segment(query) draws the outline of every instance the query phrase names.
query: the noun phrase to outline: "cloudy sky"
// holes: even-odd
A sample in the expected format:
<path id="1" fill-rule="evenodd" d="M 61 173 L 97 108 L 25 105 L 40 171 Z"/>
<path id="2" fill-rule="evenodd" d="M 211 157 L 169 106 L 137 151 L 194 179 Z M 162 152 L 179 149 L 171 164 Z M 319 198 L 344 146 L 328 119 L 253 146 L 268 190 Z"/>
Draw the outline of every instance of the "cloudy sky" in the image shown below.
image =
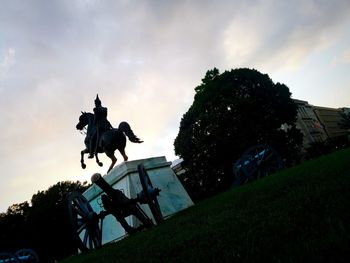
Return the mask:
<path id="1" fill-rule="evenodd" d="M 79 162 L 84 136 L 74 129 L 81 111 L 92 111 L 97 92 L 109 112 L 109 120 L 115 127 L 123 120 L 128 121 L 137 135 L 145 141 L 142 145 L 128 143 L 126 150 L 130 160 L 165 155 L 169 161 L 176 159 L 173 149 L 173 142 L 178 132 L 180 119 L 192 103 L 195 88 L 201 81 L 206 71 L 215 67 L 222 71 L 238 67 L 251 67 L 268 74 L 276 82 L 282 82 L 290 88 L 294 98 L 306 100 L 315 105 L 334 107 L 350 107 L 350 0 L 297 0 L 283 1 L 277 0 L 215 1 L 109 0 L 50 0 L 0 0 L 0 176 L 0 212 L 5 211 L 9 205 L 29 200 L 33 194 L 63 180 L 88 180 L 93 172 L 105 173 L 109 164 L 108 158 L 101 158 L 105 165 L 100 169 L 93 160 L 87 160 L 88 169 L 82 170 Z M 123 159 L 117 152 L 118 164 Z"/>

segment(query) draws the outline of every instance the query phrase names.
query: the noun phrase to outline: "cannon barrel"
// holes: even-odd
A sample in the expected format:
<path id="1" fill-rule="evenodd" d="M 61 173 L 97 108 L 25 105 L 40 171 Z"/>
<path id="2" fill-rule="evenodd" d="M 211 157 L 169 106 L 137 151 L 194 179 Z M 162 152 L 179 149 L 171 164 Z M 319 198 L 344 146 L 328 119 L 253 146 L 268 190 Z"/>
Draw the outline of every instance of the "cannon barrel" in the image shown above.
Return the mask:
<path id="1" fill-rule="evenodd" d="M 108 196 L 112 197 L 114 193 L 115 189 L 113 189 L 99 173 L 96 173 L 92 175 L 91 179 L 92 183 L 94 183 L 100 187 Z"/>
<path id="2" fill-rule="evenodd" d="M 125 205 L 130 203 L 130 199 L 123 194 L 123 192 L 117 189 L 112 188 L 101 175 L 102 174 L 96 173 L 91 177 L 92 184 L 93 183 L 94 183 L 100 187 L 107 195 L 110 198 L 116 202 L 120 205 Z"/>

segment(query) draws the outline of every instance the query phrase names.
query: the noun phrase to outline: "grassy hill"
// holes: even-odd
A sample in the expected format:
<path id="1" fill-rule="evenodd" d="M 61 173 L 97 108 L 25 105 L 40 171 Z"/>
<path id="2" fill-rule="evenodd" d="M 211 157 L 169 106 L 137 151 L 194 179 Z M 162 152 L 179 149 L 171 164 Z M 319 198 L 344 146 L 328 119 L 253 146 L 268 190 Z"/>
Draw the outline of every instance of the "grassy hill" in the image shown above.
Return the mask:
<path id="1" fill-rule="evenodd" d="M 98 250 L 65 259 L 63 263 L 94 262 L 276 262 L 350 262 L 350 182 L 350 149 L 346 149 L 283 171 L 255 182 L 231 190 L 216 196 L 179 213 L 158 226 L 148 230 L 137 233 L 117 243 L 105 246 Z"/>

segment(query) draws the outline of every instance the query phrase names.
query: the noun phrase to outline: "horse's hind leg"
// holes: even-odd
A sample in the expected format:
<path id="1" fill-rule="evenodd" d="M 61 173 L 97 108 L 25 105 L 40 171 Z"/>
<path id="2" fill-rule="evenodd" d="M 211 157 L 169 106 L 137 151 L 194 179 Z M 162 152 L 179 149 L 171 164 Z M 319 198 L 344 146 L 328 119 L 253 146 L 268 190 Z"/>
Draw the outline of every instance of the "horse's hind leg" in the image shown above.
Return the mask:
<path id="1" fill-rule="evenodd" d="M 105 152 L 107 156 L 111 159 L 112 162 L 107 172 L 107 174 L 111 171 L 117 161 L 117 159 L 114 154 L 114 152 Z"/>
<path id="2" fill-rule="evenodd" d="M 127 161 L 128 160 L 128 156 L 125 154 L 125 150 L 123 147 L 122 149 L 118 149 L 121 154 L 122 154 L 124 161 Z"/>
<path id="3" fill-rule="evenodd" d="M 82 169 L 85 169 L 86 168 L 86 164 L 84 162 L 84 154 L 89 152 L 87 148 L 81 151 L 81 161 L 80 159 Z"/>

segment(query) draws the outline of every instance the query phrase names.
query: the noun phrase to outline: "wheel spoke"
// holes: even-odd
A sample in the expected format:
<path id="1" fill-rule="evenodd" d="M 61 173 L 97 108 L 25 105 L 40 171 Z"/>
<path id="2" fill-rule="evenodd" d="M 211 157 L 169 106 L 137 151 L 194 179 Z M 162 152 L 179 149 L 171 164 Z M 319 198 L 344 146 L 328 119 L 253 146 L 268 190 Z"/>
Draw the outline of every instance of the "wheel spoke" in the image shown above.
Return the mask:
<path id="1" fill-rule="evenodd" d="M 157 198 L 157 196 L 153 194 L 150 194 L 154 189 L 152 185 L 151 181 L 147 173 L 147 172 L 142 164 L 138 165 L 138 173 L 139 171 L 140 180 L 144 194 L 150 209 L 157 224 L 159 224 L 163 219 Z"/>
<path id="2" fill-rule="evenodd" d="M 81 222 L 80 226 L 78 223 L 77 235 L 78 234 L 80 234 L 85 228 L 86 230 L 87 225 L 86 222 Z"/>
<path id="3" fill-rule="evenodd" d="M 268 161 L 271 157 L 274 157 L 274 153 L 272 151 L 270 154 L 266 155 L 266 159 L 265 157 L 264 162 Z"/>
<path id="4" fill-rule="evenodd" d="M 238 185 L 242 184 L 247 181 L 264 177 L 277 171 L 283 167 L 282 161 L 280 157 L 276 151 L 272 148 L 268 146 L 261 145 L 257 145 L 249 149 L 242 154 L 242 157 L 235 162 L 233 170 L 235 178 L 233 185 Z"/>
<path id="5" fill-rule="evenodd" d="M 74 237 L 76 241 L 77 247 L 82 251 L 84 251 L 101 246 L 100 240 L 102 240 L 101 236 L 101 232 L 99 226 L 99 222 L 100 218 L 94 216 L 93 214 L 95 214 L 90 204 L 83 195 L 77 192 L 72 192 L 67 196 L 68 206 L 68 212 L 71 222 Z M 93 237 L 97 237 L 97 242 L 93 241 Z M 88 216 L 92 214 L 92 217 Z"/>
<path id="6" fill-rule="evenodd" d="M 89 212 L 89 210 L 85 203 L 83 202 L 81 198 L 77 199 L 75 199 L 73 200 L 77 207 L 78 207 L 82 210 L 84 214 L 88 214 Z"/>
<path id="7" fill-rule="evenodd" d="M 259 150 L 259 148 L 256 149 L 257 162 L 258 162 L 261 163 L 259 162 L 263 159 L 264 153 L 264 152 Z"/>
<path id="8" fill-rule="evenodd" d="M 81 210 L 80 207 L 76 206 L 71 207 L 75 210 L 74 211 L 78 213 L 81 217 L 85 217 L 86 216 L 86 212 L 85 214 L 84 211 Z"/>
<path id="9" fill-rule="evenodd" d="M 92 249 L 93 249 L 93 240 L 90 232 L 89 239 L 89 248 Z"/>
<path id="10" fill-rule="evenodd" d="M 21 263 L 22 262 L 28 262 L 35 263 L 39 262 L 38 256 L 34 250 L 30 249 L 19 249 L 15 254 Z M 10 261 L 13 262 L 18 262 L 16 261 Z"/>
<path id="11" fill-rule="evenodd" d="M 87 229 L 86 229 L 84 234 L 83 243 L 87 248 L 87 242 L 89 234 Z"/>
<path id="12" fill-rule="evenodd" d="M 99 247 L 99 239 L 100 241 L 99 236 L 99 231 L 98 227 L 94 229 L 93 242 L 95 248 Z"/>
<path id="13" fill-rule="evenodd" d="M 86 199 L 85 200 L 81 200 L 81 206 L 84 211 L 86 211 L 86 213 L 89 213 L 91 210 L 90 204 L 88 203 Z"/>

